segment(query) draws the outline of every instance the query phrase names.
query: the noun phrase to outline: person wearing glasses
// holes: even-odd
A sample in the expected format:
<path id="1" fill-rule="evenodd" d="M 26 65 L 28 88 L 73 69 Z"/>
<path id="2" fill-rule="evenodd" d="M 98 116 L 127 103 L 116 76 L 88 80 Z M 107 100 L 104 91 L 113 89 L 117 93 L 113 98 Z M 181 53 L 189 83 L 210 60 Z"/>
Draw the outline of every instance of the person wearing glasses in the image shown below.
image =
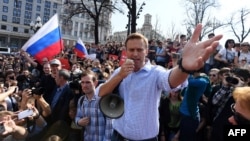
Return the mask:
<path id="1" fill-rule="evenodd" d="M 209 72 L 209 74 L 208 75 L 210 80 L 211 86 L 217 86 L 215 85 L 219 84 L 219 78 L 218 74 L 220 70 L 216 68 L 212 68 Z"/>
<path id="2" fill-rule="evenodd" d="M 245 69 L 239 69 L 239 68 L 236 70 L 232 70 L 228 73 L 222 74 L 224 75 L 224 79 L 222 81 L 222 86 L 213 96 L 211 100 L 211 107 L 209 107 L 211 111 L 210 116 L 208 120 L 211 125 L 210 127 L 212 127 L 211 130 L 211 140 L 222 141 L 223 141 L 223 130 L 225 126 L 226 125 L 230 125 L 228 119 L 233 113 L 231 110 L 231 105 L 235 102 L 233 97 L 232 96 L 234 89 L 240 87 L 247 86 L 248 82 L 248 78 L 250 78 L 250 74 L 249 70 Z"/>
<path id="3" fill-rule="evenodd" d="M 250 87 L 237 87 L 233 92 L 233 97 L 235 101 L 235 103 L 231 104 L 231 110 L 233 114 L 228 119 L 229 122 L 233 125 L 249 125 L 250 123 Z"/>
<path id="4" fill-rule="evenodd" d="M 230 68 L 234 66 L 235 48 L 234 50 L 235 44 L 235 43 L 233 39 L 228 39 L 225 43 L 225 48 L 220 49 L 220 51 L 215 55 L 214 59 L 216 60 L 215 62 L 215 64 L 216 62 L 215 67 L 219 68 L 226 67 L 230 67 Z"/>

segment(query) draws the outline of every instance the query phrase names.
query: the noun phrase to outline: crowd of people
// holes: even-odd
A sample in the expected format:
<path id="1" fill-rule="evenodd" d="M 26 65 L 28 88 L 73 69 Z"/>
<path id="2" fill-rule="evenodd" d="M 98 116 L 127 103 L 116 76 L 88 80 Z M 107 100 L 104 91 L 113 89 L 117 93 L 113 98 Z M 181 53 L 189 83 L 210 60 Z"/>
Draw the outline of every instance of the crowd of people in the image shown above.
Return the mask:
<path id="1" fill-rule="evenodd" d="M 0 140 L 7 141 L 35 141 L 119 141 L 198 141 L 223 141 L 223 133 L 225 125 L 235 125 L 250 124 L 250 89 L 249 84 L 250 72 L 249 68 L 250 58 L 248 42 L 236 44 L 233 39 L 228 39 L 223 47 L 220 42 L 222 35 L 209 34 L 207 40 L 197 43 L 202 27 L 199 23 L 188 42 L 185 35 L 180 35 L 179 39 L 162 41 L 152 39 L 148 41 L 144 36 L 138 33 L 134 33 L 128 36 L 124 44 L 120 43 L 110 42 L 104 45 L 96 45 L 92 44 L 86 45 L 89 54 L 96 54 L 96 58 L 80 58 L 74 53 L 73 48 L 66 48 L 52 60 L 45 57 L 41 61 L 36 60 L 26 52 L 21 50 L 12 54 L 0 54 Z M 124 100 L 124 113 L 120 118 L 112 119 L 104 115 L 99 104 L 101 98 L 112 93 L 118 87 L 119 96 Z M 126 53 L 126 57 L 132 61 L 119 62 L 124 49 Z"/>

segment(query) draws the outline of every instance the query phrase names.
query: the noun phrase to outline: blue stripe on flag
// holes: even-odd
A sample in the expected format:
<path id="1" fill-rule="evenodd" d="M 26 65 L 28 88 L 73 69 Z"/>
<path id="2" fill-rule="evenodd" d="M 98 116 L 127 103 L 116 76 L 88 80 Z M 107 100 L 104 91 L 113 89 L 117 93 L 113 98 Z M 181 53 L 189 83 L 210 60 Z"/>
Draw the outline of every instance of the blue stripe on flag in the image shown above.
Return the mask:
<path id="1" fill-rule="evenodd" d="M 29 47 L 28 47 L 26 51 L 32 56 L 34 56 L 39 53 L 39 52 L 43 50 L 47 47 L 48 47 L 53 44 L 57 42 L 61 39 L 60 37 L 60 33 L 59 29 L 60 30 L 58 26 L 57 28 L 52 31 L 44 36 L 44 37 L 41 38 L 36 42 Z"/>

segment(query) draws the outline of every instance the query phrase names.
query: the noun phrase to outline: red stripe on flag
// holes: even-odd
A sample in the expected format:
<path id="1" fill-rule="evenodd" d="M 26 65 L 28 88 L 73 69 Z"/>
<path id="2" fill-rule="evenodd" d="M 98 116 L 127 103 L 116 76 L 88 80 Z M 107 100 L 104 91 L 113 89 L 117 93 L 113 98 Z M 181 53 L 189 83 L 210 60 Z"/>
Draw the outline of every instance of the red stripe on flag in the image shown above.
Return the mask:
<path id="1" fill-rule="evenodd" d="M 40 62 L 41 62 L 42 59 L 46 57 L 47 58 L 50 60 L 50 59 L 55 58 L 53 57 L 57 55 L 62 51 L 63 47 L 62 49 L 61 44 L 62 41 L 60 39 L 59 41 L 53 44 L 52 44 L 49 46 L 45 48 L 34 56 L 34 58 Z"/>
<path id="2" fill-rule="evenodd" d="M 81 51 L 80 51 L 76 48 L 74 48 L 74 51 L 77 56 L 78 57 L 82 58 L 86 55 Z"/>

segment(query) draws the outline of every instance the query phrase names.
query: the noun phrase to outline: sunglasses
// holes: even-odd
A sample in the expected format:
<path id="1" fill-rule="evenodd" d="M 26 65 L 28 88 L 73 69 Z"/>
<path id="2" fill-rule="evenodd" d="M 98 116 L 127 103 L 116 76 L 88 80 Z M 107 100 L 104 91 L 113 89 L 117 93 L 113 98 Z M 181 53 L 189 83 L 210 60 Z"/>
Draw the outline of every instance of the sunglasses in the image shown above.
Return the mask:
<path id="1" fill-rule="evenodd" d="M 210 78 L 211 76 L 216 77 L 216 74 L 209 74 Z"/>
<path id="2" fill-rule="evenodd" d="M 238 125 L 250 124 L 250 120 L 247 119 L 240 114 L 241 113 L 236 112 L 235 107 L 235 103 L 231 104 L 231 111 L 233 112 L 233 116 Z"/>

